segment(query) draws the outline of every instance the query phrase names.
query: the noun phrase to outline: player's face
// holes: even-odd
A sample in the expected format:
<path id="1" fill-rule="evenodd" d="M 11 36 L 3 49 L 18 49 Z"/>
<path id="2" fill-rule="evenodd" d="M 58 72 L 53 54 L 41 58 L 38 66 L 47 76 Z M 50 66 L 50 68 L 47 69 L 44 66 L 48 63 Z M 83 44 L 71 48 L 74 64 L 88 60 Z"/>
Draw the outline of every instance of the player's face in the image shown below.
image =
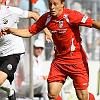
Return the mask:
<path id="1" fill-rule="evenodd" d="M 64 2 L 61 2 L 61 0 L 48 0 L 49 8 L 52 16 L 56 16 L 57 17 L 63 12 Z"/>

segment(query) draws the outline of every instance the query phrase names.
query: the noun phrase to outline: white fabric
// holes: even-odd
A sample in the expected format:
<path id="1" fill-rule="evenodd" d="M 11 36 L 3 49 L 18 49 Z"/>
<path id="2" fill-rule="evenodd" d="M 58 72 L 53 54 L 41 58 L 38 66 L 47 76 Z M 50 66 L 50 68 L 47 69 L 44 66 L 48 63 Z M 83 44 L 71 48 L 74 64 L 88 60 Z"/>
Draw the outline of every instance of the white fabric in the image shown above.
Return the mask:
<path id="1" fill-rule="evenodd" d="M 39 92 L 42 93 L 42 97 L 43 96 L 45 100 L 49 100 L 47 94 L 47 81 L 43 79 L 42 75 L 43 76 L 42 70 L 43 64 L 43 60 L 40 56 L 36 57 L 33 55 L 33 78 L 34 90 L 35 92 L 33 93 L 38 94 Z"/>
<path id="2" fill-rule="evenodd" d="M 17 23 L 19 22 L 19 18 L 28 18 L 28 11 L 24 11 L 16 7 L 10 7 L 2 5 L 1 4 L 0 17 L 0 32 L 2 28 L 5 27 L 10 27 L 17 28 Z M 0 39 L 0 57 L 9 55 L 14 54 L 21 53 L 25 52 L 25 50 L 22 38 L 11 34 L 9 34 L 7 35 L 1 36 Z"/>
<path id="3" fill-rule="evenodd" d="M 38 56 L 38 57 L 33 56 L 33 78 L 37 78 L 36 77 L 38 78 L 42 76 L 43 76 L 42 69 L 43 63 L 43 59 L 42 61 L 41 57 Z"/>
<path id="4" fill-rule="evenodd" d="M 37 47 L 43 47 L 44 49 L 45 46 L 43 41 L 39 39 L 37 39 L 36 41 L 35 39 L 34 46 Z"/>

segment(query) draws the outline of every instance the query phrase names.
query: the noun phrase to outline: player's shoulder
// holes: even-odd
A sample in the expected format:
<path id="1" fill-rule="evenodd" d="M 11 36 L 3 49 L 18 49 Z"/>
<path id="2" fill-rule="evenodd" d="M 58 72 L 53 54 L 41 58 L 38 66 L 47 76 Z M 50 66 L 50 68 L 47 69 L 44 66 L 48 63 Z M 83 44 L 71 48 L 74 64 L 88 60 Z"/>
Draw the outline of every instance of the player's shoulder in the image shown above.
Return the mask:
<path id="1" fill-rule="evenodd" d="M 1 5 L 2 10 L 3 9 L 7 9 L 9 7 L 5 5 Z"/>
<path id="2" fill-rule="evenodd" d="M 76 10 L 68 9 L 69 8 L 64 8 L 64 12 L 68 14 L 81 13 Z"/>
<path id="3" fill-rule="evenodd" d="M 42 15 L 42 17 L 47 18 L 51 16 L 50 13 L 51 12 L 46 12 L 46 13 Z"/>
<path id="4" fill-rule="evenodd" d="M 12 11 L 12 10 L 16 10 L 20 9 L 20 8 L 13 6 L 11 6 L 3 5 L 3 8 L 8 9 Z"/>
<path id="5" fill-rule="evenodd" d="M 3 5 L 1 5 L 1 10 L 6 13 L 10 13 L 12 11 L 9 10 L 9 6 Z"/>
<path id="6" fill-rule="evenodd" d="M 3 8 L 9 9 L 16 8 L 18 8 L 14 6 L 2 5 L 0 6 Z"/>
<path id="7" fill-rule="evenodd" d="M 8 10 L 6 11 L 13 9 L 13 7 L 4 5 L 2 5 L 2 10 Z"/>
<path id="8" fill-rule="evenodd" d="M 8 9 L 13 7 L 14 6 L 2 5 L 4 8 Z"/>

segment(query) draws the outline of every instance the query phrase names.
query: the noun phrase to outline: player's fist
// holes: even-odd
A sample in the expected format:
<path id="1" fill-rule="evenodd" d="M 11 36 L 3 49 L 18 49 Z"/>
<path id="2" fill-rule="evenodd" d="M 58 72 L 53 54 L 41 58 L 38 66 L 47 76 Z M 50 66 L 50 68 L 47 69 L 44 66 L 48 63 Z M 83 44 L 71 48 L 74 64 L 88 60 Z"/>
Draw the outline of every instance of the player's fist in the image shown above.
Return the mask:
<path id="1" fill-rule="evenodd" d="M 10 34 L 11 32 L 10 33 L 10 28 L 9 27 L 5 27 L 1 29 L 1 31 L 3 35 Z"/>

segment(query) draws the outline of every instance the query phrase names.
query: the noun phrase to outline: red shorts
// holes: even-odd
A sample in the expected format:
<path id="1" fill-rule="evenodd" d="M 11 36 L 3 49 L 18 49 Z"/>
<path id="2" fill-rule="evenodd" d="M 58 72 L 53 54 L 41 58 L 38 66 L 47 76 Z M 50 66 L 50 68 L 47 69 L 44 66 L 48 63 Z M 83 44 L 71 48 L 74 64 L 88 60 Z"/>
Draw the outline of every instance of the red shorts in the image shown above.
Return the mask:
<path id="1" fill-rule="evenodd" d="M 50 72 L 48 77 L 48 81 L 49 83 L 54 82 L 59 82 L 63 83 L 67 80 L 66 79 L 68 75 L 73 81 L 73 84 L 76 90 L 83 90 L 87 89 L 89 82 L 89 72 L 88 65 L 87 61 L 76 63 L 78 64 L 71 64 L 73 65 L 69 64 L 71 65 L 56 63 L 58 62 L 53 61 L 51 65 Z"/>

